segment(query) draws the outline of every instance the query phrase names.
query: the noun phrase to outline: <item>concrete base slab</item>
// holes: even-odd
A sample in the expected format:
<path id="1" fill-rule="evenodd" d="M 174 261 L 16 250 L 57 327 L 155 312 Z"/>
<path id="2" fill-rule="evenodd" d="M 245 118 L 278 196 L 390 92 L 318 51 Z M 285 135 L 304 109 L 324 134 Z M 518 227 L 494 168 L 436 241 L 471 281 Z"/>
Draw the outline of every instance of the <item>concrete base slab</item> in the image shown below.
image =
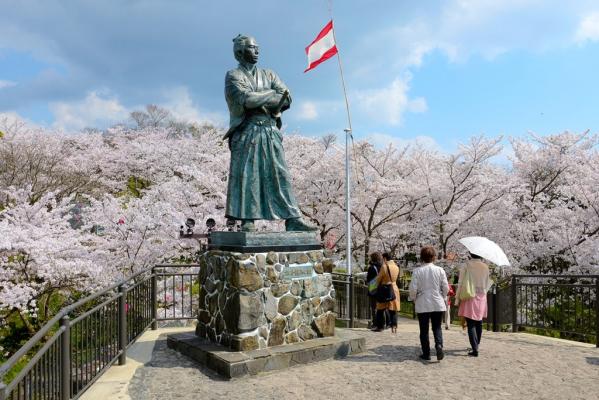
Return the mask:
<path id="1" fill-rule="evenodd" d="M 315 362 L 335 357 L 345 357 L 350 354 L 361 353 L 365 348 L 365 339 L 348 330 L 336 328 L 334 337 L 320 338 L 293 344 L 243 352 L 234 351 L 200 338 L 191 333 L 179 333 L 168 335 L 167 344 L 169 348 L 176 350 L 227 378 L 236 378 L 248 375 L 254 375 L 263 372 L 288 368 L 295 365 Z"/>

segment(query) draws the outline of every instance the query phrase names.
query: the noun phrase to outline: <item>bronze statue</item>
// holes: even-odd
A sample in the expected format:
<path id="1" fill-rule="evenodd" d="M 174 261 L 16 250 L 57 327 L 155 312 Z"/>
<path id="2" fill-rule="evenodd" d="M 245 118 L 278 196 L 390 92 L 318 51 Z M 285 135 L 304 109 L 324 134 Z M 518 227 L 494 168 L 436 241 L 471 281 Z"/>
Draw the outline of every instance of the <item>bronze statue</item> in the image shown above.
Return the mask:
<path id="1" fill-rule="evenodd" d="M 238 35 L 233 41 L 234 56 L 239 63 L 238 67 L 227 72 L 225 79 L 225 96 L 230 114 L 230 126 L 225 136 L 228 140 L 231 153 L 226 210 L 226 217 L 242 221 L 241 227 L 243 231 L 255 231 L 254 220 L 263 219 L 269 220 L 285 219 L 286 231 L 312 231 L 318 229 L 303 222 L 299 208 L 291 187 L 291 181 L 284 156 L 281 128 L 281 113 L 290 107 L 291 97 L 286 86 L 273 71 L 256 67 L 260 48 L 253 37 Z"/>

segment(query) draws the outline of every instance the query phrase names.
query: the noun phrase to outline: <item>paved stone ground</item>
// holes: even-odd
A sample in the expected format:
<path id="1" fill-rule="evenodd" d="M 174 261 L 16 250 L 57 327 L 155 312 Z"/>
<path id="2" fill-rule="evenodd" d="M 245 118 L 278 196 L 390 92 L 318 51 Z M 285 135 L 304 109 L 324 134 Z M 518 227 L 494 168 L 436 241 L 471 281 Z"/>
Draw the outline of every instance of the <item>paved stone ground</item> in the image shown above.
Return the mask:
<path id="1" fill-rule="evenodd" d="M 156 344 L 151 361 L 137 370 L 129 386 L 129 394 L 132 399 L 146 400 L 155 399 L 344 399 L 515 399 L 593 399 L 599 397 L 599 350 L 593 346 L 521 333 L 495 333 L 484 331 L 478 359 L 467 357 L 468 342 L 466 333 L 456 326 L 444 331 L 446 357 L 443 361 L 421 362 L 419 358 L 418 326 L 413 320 L 401 319 L 398 333 L 394 335 L 389 331 L 374 333 L 361 328 L 354 330 L 367 338 L 367 351 L 341 359 L 333 359 L 318 363 L 298 366 L 282 371 L 276 371 L 251 377 L 228 381 L 168 348 L 164 336 Z"/>

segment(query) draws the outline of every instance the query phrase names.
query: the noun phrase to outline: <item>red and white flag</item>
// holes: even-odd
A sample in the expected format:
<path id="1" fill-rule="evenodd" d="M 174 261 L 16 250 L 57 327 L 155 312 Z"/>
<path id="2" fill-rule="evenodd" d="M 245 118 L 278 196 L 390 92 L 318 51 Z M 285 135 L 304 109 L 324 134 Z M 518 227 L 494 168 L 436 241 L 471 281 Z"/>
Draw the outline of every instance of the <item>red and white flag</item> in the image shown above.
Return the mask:
<path id="1" fill-rule="evenodd" d="M 316 67 L 321 63 L 337 54 L 339 50 L 337 50 L 333 33 L 333 21 L 331 20 L 321 31 L 311 44 L 307 46 L 305 50 L 308 58 L 308 66 L 304 73 Z"/>

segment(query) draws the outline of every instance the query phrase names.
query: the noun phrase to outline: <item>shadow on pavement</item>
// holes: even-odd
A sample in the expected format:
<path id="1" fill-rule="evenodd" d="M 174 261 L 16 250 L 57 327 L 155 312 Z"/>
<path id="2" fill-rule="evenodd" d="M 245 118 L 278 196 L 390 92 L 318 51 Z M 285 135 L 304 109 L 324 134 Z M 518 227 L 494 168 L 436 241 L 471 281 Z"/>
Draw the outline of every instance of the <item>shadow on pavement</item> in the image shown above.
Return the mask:
<path id="1" fill-rule="evenodd" d="M 381 345 L 381 346 L 367 350 L 367 352 L 357 354 L 341 359 L 342 361 L 361 362 L 393 362 L 416 361 L 420 361 L 418 357 L 420 354 L 420 348 L 416 346 L 405 346 Z"/>
<path id="2" fill-rule="evenodd" d="M 469 357 L 467 353 L 468 351 L 468 349 L 458 350 L 452 349 L 454 350 L 449 350 L 445 349 L 444 352 L 446 356 L 450 356 L 463 357 Z"/>
<path id="3" fill-rule="evenodd" d="M 426 364 L 436 361 L 434 350 L 432 350 L 431 361 L 425 361 L 420 359 L 421 350 L 419 346 L 381 345 L 381 346 L 367 350 L 367 352 L 353 355 L 346 358 L 341 358 L 340 361 L 361 362 L 393 362 L 416 361 Z M 446 357 L 468 357 L 467 353 L 467 349 L 448 349 L 444 351 Z"/>
<path id="4" fill-rule="evenodd" d="M 592 365 L 596 365 L 599 366 L 599 357 L 586 357 L 587 364 L 588 363 Z"/>

